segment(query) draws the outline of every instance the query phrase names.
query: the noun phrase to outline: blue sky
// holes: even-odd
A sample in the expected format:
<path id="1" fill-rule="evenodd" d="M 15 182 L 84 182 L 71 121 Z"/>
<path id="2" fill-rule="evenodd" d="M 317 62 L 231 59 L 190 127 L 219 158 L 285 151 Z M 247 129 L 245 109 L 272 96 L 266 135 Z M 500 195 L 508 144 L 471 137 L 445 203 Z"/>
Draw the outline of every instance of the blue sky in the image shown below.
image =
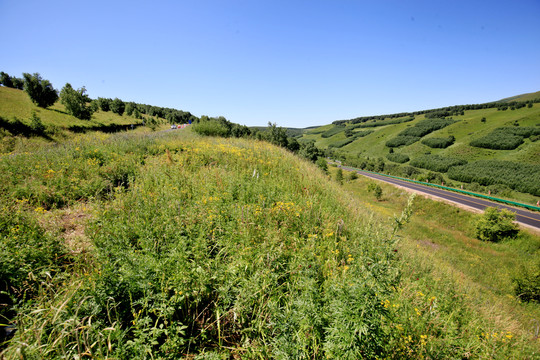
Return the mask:
<path id="1" fill-rule="evenodd" d="M 224 116 L 231 121 L 248 125 L 266 125 L 269 121 L 285 127 L 307 127 L 360 116 L 412 111 L 468 103 L 481 103 L 540 89 L 540 0 L 492 1 L 436 1 L 273 0 L 230 1 L 224 0 L 164 1 L 48 1 L 0 0 L 0 30 L 2 34 L 0 70 L 19 77 L 24 72 L 38 72 L 60 90 L 68 81 L 76 88 L 85 86 L 91 98 L 107 97 L 185 110 L 197 115 Z"/>

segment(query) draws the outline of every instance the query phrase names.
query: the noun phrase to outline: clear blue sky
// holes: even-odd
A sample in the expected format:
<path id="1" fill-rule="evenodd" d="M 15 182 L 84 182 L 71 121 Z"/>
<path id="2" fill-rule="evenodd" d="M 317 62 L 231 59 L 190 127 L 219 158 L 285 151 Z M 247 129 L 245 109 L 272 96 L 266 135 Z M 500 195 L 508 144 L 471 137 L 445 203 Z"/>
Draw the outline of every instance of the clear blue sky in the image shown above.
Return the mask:
<path id="1" fill-rule="evenodd" d="M 231 121 L 248 125 L 265 125 L 270 121 L 286 127 L 306 127 L 359 116 L 411 111 L 467 103 L 481 103 L 540 89 L 540 0 L 492 1 L 475 0 L 427 1 L 280 0 L 100 1 L 49 1 L 0 0 L 0 25 L 1 39 L 0 70 L 19 78 L 23 72 L 38 72 L 60 90 L 68 81 L 76 88 L 85 86 L 91 98 L 107 97 L 185 110 L 197 115 L 224 116 Z"/>

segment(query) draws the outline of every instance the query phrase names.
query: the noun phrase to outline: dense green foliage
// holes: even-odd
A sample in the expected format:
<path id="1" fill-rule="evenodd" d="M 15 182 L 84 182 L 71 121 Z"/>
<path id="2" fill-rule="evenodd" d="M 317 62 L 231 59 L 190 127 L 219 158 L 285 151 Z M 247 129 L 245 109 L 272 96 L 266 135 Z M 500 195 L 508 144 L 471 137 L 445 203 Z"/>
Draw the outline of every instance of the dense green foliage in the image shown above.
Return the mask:
<path id="1" fill-rule="evenodd" d="M 332 128 L 326 131 L 321 134 L 321 137 L 326 138 L 328 138 L 340 132 L 344 131 L 344 126 L 338 125 L 334 125 Z"/>
<path id="2" fill-rule="evenodd" d="M 353 128 L 364 128 L 377 127 L 396 124 L 399 124 L 412 121 L 416 118 L 413 117 L 405 117 L 407 118 L 389 119 L 374 120 L 373 122 L 369 122 L 361 123 L 354 125 Z"/>
<path id="3" fill-rule="evenodd" d="M 422 138 L 415 136 L 406 136 L 400 135 L 388 140 L 385 144 L 386 146 L 391 148 L 396 147 L 409 145 L 414 143 L 420 140 Z"/>
<path id="4" fill-rule="evenodd" d="M 339 141 L 334 142 L 329 145 L 330 148 L 340 148 L 349 144 L 353 142 L 355 139 L 354 137 L 350 137 Z"/>
<path id="5" fill-rule="evenodd" d="M 41 295 L 18 305 L 17 330 L 3 358 L 18 358 L 21 353 L 30 358 L 73 358 L 89 352 L 96 358 L 153 358 L 171 359 L 216 351 L 227 357 L 270 358 L 348 358 L 389 356 L 393 354 L 392 341 L 398 334 L 391 322 L 384 300 L 394 293 L 399 274 L 396 261 L 394 230 L 363 222 L 363 209 L 349 210 L 355 206 L 349 195 L 306 162 L 266 142 L 216 138 L 174 139 L 177 130 L 166 137 L 91 139 L 41 153 L 0 158 L 4 186 L 2 199 L 23 199 L 26 213 L 38 218 L 49 212 L 42 207 L 49 187 L 56 186 L 56 192 L 79 198 L 72 190 L 86 171 L 97 180 L 109 169 L 121 167 L 131 152 L 139 160 L 127 183 L 113 188 L 103 202 L 88 201 L 95 209 L 86 232 L 91 256 L 78 258 L 71 276 L 46 278 Z M 34 243 L 44 240 L 42 230 L 23 232 Z M 24 224 L 20 218 L 13 218 L 6 228 L 8 233 Z M 30 171 L 24 182 L 7 180 L 13 175 Z M 43 257 L 55 260 L 52 247 Z M 411 212 L 397 220 L 402 225 Z M 18 191 L 26 187 L 34 189 L 31 193 Z"/>
<path id="6" fill-rule="evenodd" d="M 422 137 L 437 130 L 441 129 L 452 124 L 457 121 L 450 119 L 425 119 L 415 124 L 415 126 L 407 128 L 402 131 L 394 138 L 386 142 L 386 146 L 391 147 L 397 147 L 403 145 L 409 145 L 417 141 Z"/>
<path id="7" fill-rule="evenodd" d="M 514 223 L 515 219 L 515 214 L 505 209 L 498 210 L 497 208 L 489 207 L 485 209 L 483 214 L 478 216 L 475 226 L 476 236 L 479 240 L 497 242 L 507 238 L 512 238 L 516 236 L 519 230 L 517 224 Z"/>
<path id="8" fill-rule="evenodd" d="M 11 306 L 19 301 L 31 298 L 37 295 L 41 283 L 63 271 L 64 267 L 70 261 L 68 252 L 61 240 L 46 233 L 33 216 L 26 211 L 29 204 L 27 199 L 11 201 L 3 196 L 0 200 L 0 313 L 1 323 L 5 323 L 13 313 Z M 42 213 L 45 209 L 37 207 L 34 212 Z"/>
<path id="9" fill-rule="evenodd" d="M 213 118 L 209 118 L 206 116 L 202 116 L 200 120 L 195 122 L 192 127 L 194 131 L 202 135 L 207 136 L 232 137 L 247 137 L 251 135 L 251 131 L 248 127 L 236 124 L 229 121 L 223 117 Z M 285 143 L 286 141 L 286 135 L 285 137 Z"/>
<path id="10" fill-rule="evenodd" d="M 24 81 L 24 89 L 27 93 L 33 102 L 40 107 L 45 108 L 54 104 L 58 98 L 58 94 L 51 84 L 48 80 L 42 79 L 39 73 L 35 73 L 31 75 L 27 73 L 23 73 Z"/>
<path id="11" fill-rule="evenodd" d="M 432 148 L 446 148 L 453 144 L 455 142 L 455 138 L 454 136 L 450 136 L 450 137 L 443 138 L 435 137 L 427 138 L 422 140 L 422 144 L 423 144 Z"/>
<path id="12" fill-rule="evenodd" d="M 514 284 L 514 290 L 515 294 L 521 301 L 528 302 L 533 302 L 540 303 L 540 260 L 538 260 L 536 264 L 535 264 L 529 268 L 522 266 L 521 270 L 517 276 L 515 276 L 513 280 Z"/>
<path id="13" fill-rule="evenodd" d="M 365 122 L 372 120 L 383 120 L 388 118 L 414 117 L 420 115 L 425 115 L 426 118 L 439 118 L 463 115 L 464 112 L 470 110 L 489 109 L 494 108 L 504 111 L 508 109 L 514 110 L 537 103 L 540 103 L 540 97 L 533 100 L 519 101 L 501 101 L 478 104 L 459 105 L 446 107 L 435 109 L 423 110 L 412 112 L 360 117 L 348 120 L 337 120 L 332 123 L 336 125 L 348 123 L 355 124 Z"/>
<path id="14" fill-rule="evenodd" d="M 471 162 L 466 165 L 451 167 L 448 171 L 448 175 L 450 179 L 466 182 L 475 182 L 481 185 L 505 184 L 512 189 L 533 195 L 540 196 L 540 165 L 518 163 L 509 161 L 487 160 L 478 160 L 480 161 Z"/>
<path id="15" fill-rule="evenodd" d="M 110 110 L 114 113 L 118 114 L 118 115 L 122 116 L 125 110 L 125 103 L 121 100 L 117 98 L 116 98 L 111 102 L 110 103 Z"/>
<path id="16" fill-rule="evenodd" d="M 65 107 L 67 112 L 72 115 L 80 119 L 86 120 L 90 119 L 93 112 L 91 108 L 86 105 L 90 100 L 85 93 L 86 91 L 85 86 L 80 89 L 76 90 L 72 88 L 71 84 L 67 83 L 62 89 L 60 93 L 61 102 Z"/>
<path id="17" fill-rule="evenodd" d="M 6 87 L 15 88 L 21 90 L 25 89 L 24 88 L 24 80 L 20 78 L 12 77 L 8 74 L 2 71 L 1 73 L 0 71 L 0 84 Z"/>
<path id="18" fill-rule="evenodd" d="M 425 155 L 414 159 L 409 163 L 413 166 L 422 168 L 438 172 L 447 172 L 450 167 L 459 165 L 463 165 L 467 163 L 465 160 L 457 159 L 455 158 L 445 157 L 438 155 L 433 155 Z"/>
<path id="19" fill-rule="evenodd" d="M 524 138 L 526 138 L 537 135 L 540 135 L 540 128 L 528 127 L 502 127 L 496 129 L 487 135 L 472 141 L 470 144 L 472 146 L 491 149 L 502 150 L 511 150 L 516 148 L 524 142 Z"/>
<path id="20" fill-rule="evenodd" d="M 399 153 L 391 153 L 386 155 L 386 158 L 391 161 L 397 163 L 405 163 L 409 161 L 410 159 L 408 155 Z"/>
<path id="21" fill-rule="evenodd" d="M 420 121 L 413 126 L 405 129 L 398 134 L 398 136 L 411 136 L 422 137 L 430 133 L 455 123 L 457 121 L 450 119 L 427 119 Z"/>

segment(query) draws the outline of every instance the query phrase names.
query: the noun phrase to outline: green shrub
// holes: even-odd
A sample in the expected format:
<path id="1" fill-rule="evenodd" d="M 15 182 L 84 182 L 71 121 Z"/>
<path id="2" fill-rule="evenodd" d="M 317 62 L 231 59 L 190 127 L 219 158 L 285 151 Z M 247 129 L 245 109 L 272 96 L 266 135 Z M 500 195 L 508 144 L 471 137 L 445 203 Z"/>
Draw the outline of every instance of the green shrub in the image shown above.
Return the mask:
<path id="1" fill-rule="evenodd" d="M 422 144 L 423 144 L 432 148 L 446 148 L 453 144 L 455 140 L 455 137 L 451 136 L 446 138 L 441 138 L 435 137 L 424 139 L 422 140 Z"/>
<path id="2" fill-rule="evenodd" d="M 380 185 L 373 183 L 369 183 L 368 186 L 368 191 L 373 193 L 376 199 L 379 201 L 381 200 L 383 192 L 381 187 L 380 186 Z"/>
<path id="3" fill-rule="evenodd" d="M 354 137 L 350 137 L 339 141 L 334 142 L 330 144 L 329 143 L 329 148 L 340 148 L 345 146 L 353 142 L 355 139 Z"/>
<path id="4" fill-rule="evenodd" d="M 42 282 L 60 272 L 69 261 L 69 256 L 63 244 L 59 239 L 47 234 L 34 218 L 23 210 L 29 204 L 25 201 L 20 201 L 12 207 L 5 202 L 0 202 L 0 304 L 0 317 L 4 317 L 11 311 L 7 305 L 24 299 L 28 300 L 37 294 Z M 43 213 L 45 209 L 37 207 L 34 212 Z"/>
<path id="5" fill-rule="evenodd" d="M 205 121 L 200 121 L 192 125 L 192 129 L 197 133 L 204 136 L 211 136 L 226 137 L 230 136 L 230 129 L 218 120 L 210 119 Z"/>
<path id="6" fill-rule="evenodd" d="M 470 146 L 499 150 L 511 150 L 516 148 L 524 142 L 524 138 L 540 135 L 540 129 L 532 127 L 502 127 L 496 129 L 487 135 L 475 140 L 471 141 Z"/>
<path id="7" fill-rule="evenodd" d="M 538 260 L 536 265 L 530 269 L 523 267 L 518 275 L 513 278 L 514 288 L 514 292 L 517 297 L 521 300 L 525 302 L 540 302 L 540 261 Z"/>
<path id="8" fill-rule="evenodd" d="M 471 183 L 475 182 L 483 186 L 487 186 L 495 184 L 504 184 L 514 190 L 531 194 L 536 196 L 540 196 L 540 182 L 537 180 L 540 179 L 540 165 L 519 163 L 510 161 L 488 160 L 480 160 L 461 166 L 456 166 L 449 168 L 448 173 L 449 178 L 454 180 Z"/>
<path id="9" fill-rule="evenodd" d="M 404 145 L 409 145 L 414 143 L 420 140 L 422 138 L 415 136 L 405 136 L 399 135 L 387 141 L 385 144 L 388 147 L 398 147 Z"/>
<path id="10" fill-rule="evenodd" d="M 438 172 L 447 172 L 450 167 L 454 166 L 463 165 L 467 163 L 465 160 L 457 159 L 455 158 L 445 157 L 438 155 L 426 155 L 418 157 L 412 160 L 410 164 L 413 166 L 422 168 Z"/>
<path id="11" fill-rule="evenodd" d="M 515 214 L 505 209 L 498 210 L 497 208 L 489 207 L 485 209 L 484 214 L 478 216 L 475 226 L 476 230 L 476 236 L 479 240 L 497 242 L 505 238 L 511 238 L 516 236 L 519 231 L 517 225 L 513 222 L 515 219 Z"/>
<path id="12" fill-rule="evenodd" d="M 397 163 L 404 163 L 410 160 L 409 156 L 405 154 L 397 153 L 391 153 L 386 155 L 386 158 L 391 161 Z"/>
<path id="13" fill-rule="evenodd" d="M 398 124 L 412 121 L 416 118 L 412 117 L 406 117 L 408 118 L 394 119 L 376 120 L 372 122 L 355 124 L 352 128 L 364 128 L 377 127 L 389 125 Z"/>
<path id="14" fill-rule="evenodd" d="M 333 136 L 338 133 L 342 132 L 345 130 L 345 126 L 338 125 L 334 125 L 333 127 L 326 131 L 321 134 L 321 137 L 326 138 L 332 137 Z"/>
<path id="15" fill-rule="evenodd" d="M 409 145 L 420 140 L 424 136 L 430 133 L 448 126 L 456 122 L 455 120 L 449 119 L 425 119 L 415 124 L 415 126 L 407 128 L 402 131 L 394 138 L 386 142 L 386 146 L 391 147 L 396 147 L 404 145 Z"/>

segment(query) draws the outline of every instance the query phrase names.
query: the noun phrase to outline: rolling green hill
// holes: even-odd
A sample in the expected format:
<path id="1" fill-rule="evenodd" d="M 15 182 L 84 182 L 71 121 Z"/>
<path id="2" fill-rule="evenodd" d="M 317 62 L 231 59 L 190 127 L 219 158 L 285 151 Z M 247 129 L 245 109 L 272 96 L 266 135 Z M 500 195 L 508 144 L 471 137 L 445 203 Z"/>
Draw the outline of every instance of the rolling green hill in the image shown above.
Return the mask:
<path id="1" fill-rule="evenodd" d="M 140 123 L 140 121 L 130 116 L 125 115 L 121 116 L 112 112 L 108 112 L 98 111 L 93 114 L 91 120 L 81 120 L 67 113 L 64 106 L 58 101 L 53 105 L 45 109 L 41 108 L 34 104 L 24 91 L 0 86 L 0 117 L 7 121 L 11 121 L 16 118 L 28 124 L 33 112 L 37 114 L 45 126 L 56 126 L 65 129 L 77 127 L 90 128 L 111 125 L 111 124 L 126 125 Z"/>
<path id="2" fill-rule="evenodd" d="M 523 94 L 507 98 L 499 100 L 502 101 L 506 102 L 517 101 L 525 101 L 539 99 L 540 97 L 540 91 L 536 92 Z"/>
<path id="3" fill-rule="evenodd" d="M 536 203 L 536 197 L 540 195 L 540 187 L 533 185 L 525 188 L 519 184 L 524 182 L 537 183 L 540 174 L 540 104 L 530 100 L 535 93 L 513 98 L 508 107 L 499 102 L 486 108 L 438 110 L 429 112 L 392 115 L 370 118 L 359 118 L 346 121 L 340 121 L 304 132 L 299 141 L 314 141 L 316 146 L 326 149 L 328 156 L 345 162 L 353 166 L 424 180 L 454 182 L 455 187 L 464 183 L 473 191 L 492 191 L 502 196 L 529 202 Z M 500 177 L 492 179 L 481 178 L 480 173 L 473 168 L 477 165 L 485 171 L 486 162 L 492 167 L 486 170 L 495 173 L 502 168 L 508 168 L 509 162 L 518 164 L 520 175 L 516 175 L 514 180 L 504 181 Z M 458 170 L 464 170 L 476 173 L 476 177 L 470 178 L 463 176 Z M 441 170 L 440 162 L 453 164 Z M 523 100 L 528 102 L 519 104 L 514 102 Z M 513 190 L 530 195 L 520 195 Z"/>

